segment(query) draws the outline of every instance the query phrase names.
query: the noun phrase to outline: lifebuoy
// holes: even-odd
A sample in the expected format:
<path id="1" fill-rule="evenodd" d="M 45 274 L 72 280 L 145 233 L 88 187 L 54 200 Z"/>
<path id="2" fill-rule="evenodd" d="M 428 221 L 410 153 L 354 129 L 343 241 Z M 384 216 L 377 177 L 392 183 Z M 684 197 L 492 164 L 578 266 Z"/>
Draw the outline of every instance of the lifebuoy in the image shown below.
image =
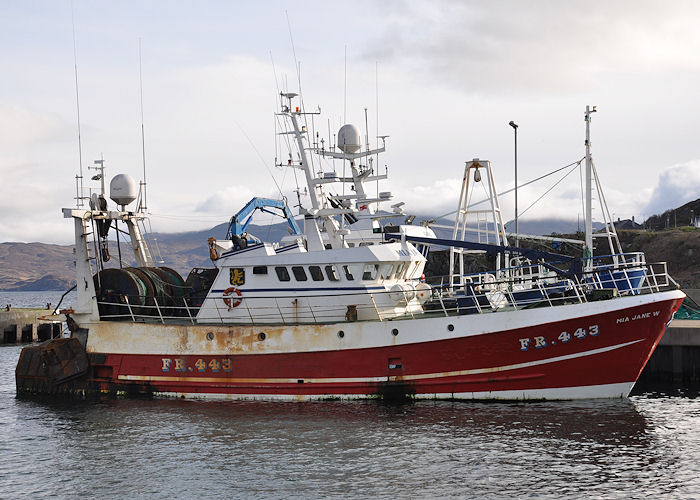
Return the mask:
<path id="1" fill-rule="evenodd" d="M 243 296 L 241 292 L 238 288 L 232 287 L 226 289 L 223 293 L 223 302 L 227 305 L 229 312 L 233 308 L 239 306 L 242 300 L 240 297 Z M 239 297 L 233 299 L 230 297 L 235 294 Z"/>

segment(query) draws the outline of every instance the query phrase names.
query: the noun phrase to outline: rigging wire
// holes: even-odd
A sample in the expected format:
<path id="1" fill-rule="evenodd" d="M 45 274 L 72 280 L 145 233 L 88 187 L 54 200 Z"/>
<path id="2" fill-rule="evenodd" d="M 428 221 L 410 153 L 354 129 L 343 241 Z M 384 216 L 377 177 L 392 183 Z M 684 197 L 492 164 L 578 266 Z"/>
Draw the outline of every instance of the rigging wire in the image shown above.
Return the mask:
<path id="1" fill-rule="evenodd" d="M 289 18 L 288 11 L 285 10 L 285 14 L 287 22 L 291 45 L 293 54 L 295 69 L 297 73 L 297 79 L 300 103 L 300 108 L 303 112 L 305 108 L 300 76 L 301 64 L 296 55 L 295 46 L 293 38 L 293 34 L 291 28 L 291 23 Z M 304 113 L 303 118 L 305 127 L 306 125 L 307 135 L 309 130 L 307 117 Z M 313 172 L 314 166 L 313 156 L 309 158 L 309 167 Z M 316 186 L 308 186 L 312 189 L 316 190 Z M 297 175 L 294 171 L 295 181 L 297 180 Z M 300 151 L 299 154 L 303 155 L 305 151 Z M 298 181 L 297 182 L 297 191 L 299 190 Z M 303 137 L 302 140 L 302 148 L 303 144 Z"/>
<path id="2" fill-rule="evenodd" d="M 558 172 L 566 169 L 575 165 L 579 165 L 586 158 L 584 157 L 577 161 L 571 163 L 562 167 L 556 169 L 548 173 L 527 182 L 518 186 L 519 187 L 524 187 L 530 184 L 534 183 Z M 435 217 L 434 220 L 438 220 L 447 217 L 456 213 L 460 210 L 458 208 L 457 210 L 453 210 L 442 215 Z M 497 194 L 498 196 L 502 196 L 514 191 L 515 188 L 512 188 Z M 480 204 L 488 201 L 488 198 L 474 203 L 467 206 L 469 207 Z"/>
<path id="3" fill-rule="evenodd" d="M 296 189 L 298 207 L 301 209 L 301 196 L 296 169 L 292 155 L 292 146 L 290 142 L 290 135 L 287 120 L 280 120 L 280 115 L 275 115 L 277 125 L 282 130 L 278 135 L 282 135 L 287 148 L 288 157 L 291 162 L 289 166 L 293 171 Z M 286 177 L 287 169 L 284 169 L 283 182 Z M 282 166 L 281 162 L 280 160 L 280 166 Z"/>
<path id="4" fill-rule="evenodd" d="M 297 66 L 298 60 L 296 55 L 294 42 L 288 12 L 289 11 L 285 10 L 285 14 L 287 22 L 291 45 L 294 59 L 294 63 L 297 73 L 297 77 L 299 93 L 300 101 L 303 110 L 303 97 L 301 88 L 300 67 Z"/>
<path id="5" fill-rule="evenodd" d="M 263 164 L 270 175 L 281 197 L 284 198 L 281 188 L 271 171 L 269 167 L 250 137 L 248 135 L 237 120 L 233 119 L 234 122 L 238 127 L 241 132 L 246 138 L 260 160 Z"/>
<path id="6" fill-rule="evenodd" d="M 568 172 L 560 179 L 553 185 L 547 190 L 520 214 L 520 215 L 524 214 L 550 192 L 559 184 L 565 179 L 572 173 L 577 169 L 573 168 Z"/>
<path id="7" fill-rule="evenodd" d="M 273 70 L 273 74 L 275 81 L 275 85 L 279 96 L 281 93 L 279 84 L 276 72 L 275 64 L 274 61 L 272 51 L 269 52 Z"/>

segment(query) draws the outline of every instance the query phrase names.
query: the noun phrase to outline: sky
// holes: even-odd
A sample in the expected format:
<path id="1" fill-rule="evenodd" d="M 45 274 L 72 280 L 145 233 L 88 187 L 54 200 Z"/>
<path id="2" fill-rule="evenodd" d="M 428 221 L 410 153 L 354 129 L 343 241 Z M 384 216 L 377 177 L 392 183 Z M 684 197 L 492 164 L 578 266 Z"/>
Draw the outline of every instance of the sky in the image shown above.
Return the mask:
<path id="1" fill-rule="evenodd" d="M 379 157 L 380 170 L 388 169 L 389 179 L 379 187 L 405 203 L 405 211 L 433 217 L 456 209 L 465 161 L 478 158 L 491 160 L 497 189 L 504 192 L 514 186 L 514 136 L 509 120 L 518 123 L 518 175 L 519 185 L 584 157 L 585 105 L 598 106 L 591 125 L 593 155 L 612 217 L 642 219 L 700 197 L 700 30 L 700 2 L 416 1 L 293 2 L 281 1 L 0 1 L 0 241 L 72 243 L 72 224 L 62 218 L 61 207 L 73 207 L 81 152 L 84 177 L 90 178 L 94 159 L 104 157 L 108 179 L 121 172 L 142 180 L 144 151 L 152 229 L 169 232 L 204 229 L 226 221 L 253 196 L 281 198 L 276 185 L 293 203 L 294 172 L 275 166 L 276 145 L 274 121 L 279 90 L 302 91 L 306 110 L 322 109 L 314 127 L 326 138 L 346 122 L 369 128 L 368 136 L 387 135 L 387 152 Z M 555 217 L 575 220 L 582 213 L 580 176 L 577 170 L 552 189 L 561 174 L 518 189 L 521 220 Z M 500 199 L 506 219 L 512 219 L 515 198 L 509 193 Z M 79 149 L 76 98 L 76 66 L 81 138 Z"/>

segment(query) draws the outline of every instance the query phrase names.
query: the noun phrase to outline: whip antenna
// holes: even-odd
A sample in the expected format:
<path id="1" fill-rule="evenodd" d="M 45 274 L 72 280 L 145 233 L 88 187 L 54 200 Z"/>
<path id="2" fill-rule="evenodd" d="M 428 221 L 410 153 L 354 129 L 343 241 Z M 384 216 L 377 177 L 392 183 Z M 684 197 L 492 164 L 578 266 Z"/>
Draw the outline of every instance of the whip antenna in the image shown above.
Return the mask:
<path id="1" fill-rule="evenodd" d="M 143 181 L 141 182 L 142 194 L 141 202 L 139 205 L 139 211 L 147 211 L 146 184 L 146 170 L 145 147 L 144 115 L 143 110 L 143 96 L 142 73 L 142 61 L 141 38 L 139 36 L 139 76 L 140 98 L 141 129 L 142 149 L 143 177 Z"/>
<path id="2" fill-rule="evenodd" d="M 79 160 L 79 175 L 76 179 L 76 183 L 77 195 L 76 200 L 78 209 L 82 206 L 83 186 L 82 152 L 80 117 L 79 96 L 77 61 L 77 54 L 75 28 L 74 11 L 73 3 L 71 1 L 71 9 L 72 31 L 74 55 L 74 69 L 76 98 L 77 122 L 78 138 Z"/>
<path id="3" fill-rule="evenodd" d="M 296 55 L 295 48 L 291 26 L 290 19 L 289 21 L 288 11 L 285 10 L 285 14 L 287 22 L 290 39 L 294 60 L 295 69 L 297 74 L 297 78 L 298 84 L 299 94 L 302 107 L 303 109 L 303 97 L 301 89 L 301 84 L 299 63 Z"/>

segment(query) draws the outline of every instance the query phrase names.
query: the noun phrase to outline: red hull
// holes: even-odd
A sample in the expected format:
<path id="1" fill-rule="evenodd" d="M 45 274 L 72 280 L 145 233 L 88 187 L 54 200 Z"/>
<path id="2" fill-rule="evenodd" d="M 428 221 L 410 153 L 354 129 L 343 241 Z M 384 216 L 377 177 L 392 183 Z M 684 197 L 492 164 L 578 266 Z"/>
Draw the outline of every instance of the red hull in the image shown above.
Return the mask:
<path id="1" fill-rule="evenodd" d="M 674 299 L 596 315 L 488 334 L 461 336 L 460 325 L 468 327 L 469 321 L 462 316 L 451 339 L 381 347 L 272 354 L 237 354 L 230 356 L 184 355 L 166 352 L 162 355 L 106 354 L 103 363 L 94 366 L 95 381 L 102 390 L 121 390 L 132 392 L 269 397 L 289 397 L 358 396 L 380 394 L 393 390 L 418 396 L 441 395 L 492 395 L 522 393 L 524 397 L 536 397 L 544 390 L 627 384 L 631 389 L 663 334 L 667 324 L 682 299 Z"/>

